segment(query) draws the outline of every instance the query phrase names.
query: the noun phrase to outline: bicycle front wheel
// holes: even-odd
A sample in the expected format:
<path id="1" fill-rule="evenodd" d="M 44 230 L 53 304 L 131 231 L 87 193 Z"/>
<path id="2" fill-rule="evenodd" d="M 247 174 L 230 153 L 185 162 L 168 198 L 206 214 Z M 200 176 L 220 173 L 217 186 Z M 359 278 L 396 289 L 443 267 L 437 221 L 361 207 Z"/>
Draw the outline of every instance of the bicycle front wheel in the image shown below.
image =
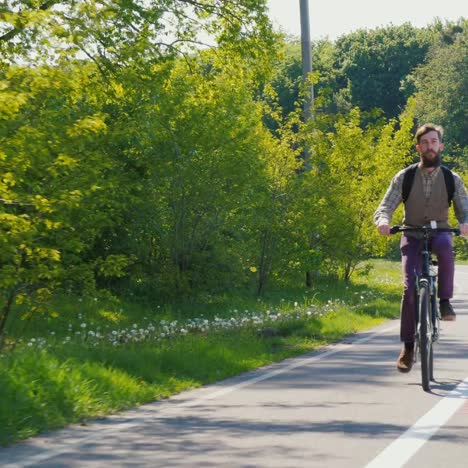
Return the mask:
<path id="1" fill-rule="evenodd" d="M 431 303 L 428 282 L 424 282 L 420 284 L 419 293 L 419 339 L 421 359 L 421 364 L 422 386 L 425 391 L 430 391 L 430 382 L 433 377 L 433 358 L 432 335 L 432 323 L 430 310 L 431 308 Z"/>

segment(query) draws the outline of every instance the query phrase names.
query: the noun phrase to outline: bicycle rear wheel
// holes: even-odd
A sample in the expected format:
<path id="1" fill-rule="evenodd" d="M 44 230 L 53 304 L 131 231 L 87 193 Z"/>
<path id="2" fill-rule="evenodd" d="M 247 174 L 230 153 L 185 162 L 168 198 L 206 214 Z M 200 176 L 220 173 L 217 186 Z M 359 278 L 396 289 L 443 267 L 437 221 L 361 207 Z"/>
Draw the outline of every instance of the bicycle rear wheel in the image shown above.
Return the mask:
<path id="1" fill-rule="evenodd" d="M 430 311 L 431 305 L 429 290 L 429 286 L 426 281 L 419 285 L 419 339 L 421 359 L 421 372 L 423 389 L 426 391 L 430 391 L 430 382 L 433 377 L 433 358 L 432 335 L 432 323 Z"/>

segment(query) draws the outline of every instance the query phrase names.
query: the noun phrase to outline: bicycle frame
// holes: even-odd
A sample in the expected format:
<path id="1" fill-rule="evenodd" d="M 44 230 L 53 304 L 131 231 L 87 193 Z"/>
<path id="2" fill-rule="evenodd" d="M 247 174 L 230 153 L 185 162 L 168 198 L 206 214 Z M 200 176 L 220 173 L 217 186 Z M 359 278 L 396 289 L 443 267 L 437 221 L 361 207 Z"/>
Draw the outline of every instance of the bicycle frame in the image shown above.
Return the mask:
<path id="1" fill-rule="evenodd" d="M 413 227 L 407 227 L 395 226 L 391 228 L 391 233 L 402 232 L 416 232 L 422 234 L 423 246 L 421 253 L 421 274 L 415 273 L 415 311 L 414 315 L 415 319 L 415 359 L 419 353 L 421 360 L 421 364 L 422 386 L 425 391 L 430 391 L 430 382 L 434 381 L 433 370 L 433 344 L 439 339 L 439 316 L 437 304 L 437 287 L 436 274 L 431 272 L 431 265 L 434 264 L 430 247 L 430 240 L 432 235 L 438 232 L 448 232 L 460 235 L 459 229 L 433 228 L 431 226 Z"/>
<path id="2" fill-rule="evenodd" d="M 432 254 L 430 247 L 430 235 L 428 231 L 423 231 L 423 248 L 421 254 L 421 274 L 416 276 L 415 287 L 417 291 L 417 300 L 415 304 L 415 360 L 419 353 L 421 364 L 422 387 L 426 391 L 430 391 L 430 382 L 434 380 L 434 372 L 433 368 L 434 356 L 433 344 L 439 339 L 439 319 L 437 312 L 436 276 L 431 274 Z"/>
<path id="3" fill-rule="evenodd" d="M 416 298 L 420 298 L 420 291 L 422 286 L 426 286 L 430 296 L 430 316 L 433 328 L 433 332 L 431 338 L 433 342 L 437 341 L 439 336 L 439 318 L 437 302 L 437 275 L 431 272 L 431 265 L 435 265 L 436 263 L 432 258 L 432 252 L 429 244 L 431 232 L 428 230 L 423 230 L 423 246 L 421 254 L 421 274 L 415 273 Z M 420 310 L 418 306 L 418 300 L 415 303 L 415 309 L 416 341 L 418 338 L 418 334 L 417 327 L 420 322 Z"/>

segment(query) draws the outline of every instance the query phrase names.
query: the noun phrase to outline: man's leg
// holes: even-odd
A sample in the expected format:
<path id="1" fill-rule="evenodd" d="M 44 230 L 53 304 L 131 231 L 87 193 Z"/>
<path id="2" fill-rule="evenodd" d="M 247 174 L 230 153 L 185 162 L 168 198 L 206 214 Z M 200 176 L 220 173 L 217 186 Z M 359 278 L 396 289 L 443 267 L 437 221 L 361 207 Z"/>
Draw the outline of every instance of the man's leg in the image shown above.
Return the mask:
<path id="1" fill-rule="evenodd" d="M 415 270 L 419 272 L 421 263 L 420 258 L 420 253 L 422 242 L 418 239 L 416 239 L 403 235 L 400 243 L 402 259 L 403 283 L 404 288 L 401 306 L 401 318 L 400 337 L 404 344 L 397 361 L 397 369 L 401 372 L 408 372 L 411 370 L 414 360 L 415 311 L 415 294 L 414 290 L 415 280 Z"/>
<path id="2" fill-rule="evenodd" d="M 438 291 L 438 296 L 440 299 L 440 308 L 442 319 L 453 321 L 456 319 L 456 315 L 449 301 L 453 297 L 454 279 L 454 266 L 453 239 L 451 233 L 440 233 L 432 239 L 432 251 L 437 255 L 438 261 L 438 282 L 439 286 Z"/>
<path id="3" fill-rule="evenodd" d="M 403 286 L 403 294 L 401 306 L 401 322 L 400 337 L 402 342 L 409 343 L 414 342 L 415 328 L 415 296 L 414 292 L 415 280 L 415 270 L 420 274 L 421 270 L 421 263 L 420 254 L 422 246 L 422 240 L 413 238 L 402 234 L 400 246 L 401 250 L 402 260 Z"/>
<path id="4" fill-rule="evenodd" d="M 453 295 L 454 275 L 454 266 L 453 239 L 451 233 L 438 233 L 432 240 L 432 251 L 438 257 L 438 296 L 441 300 L 446 299 L 451 299 Z"/>

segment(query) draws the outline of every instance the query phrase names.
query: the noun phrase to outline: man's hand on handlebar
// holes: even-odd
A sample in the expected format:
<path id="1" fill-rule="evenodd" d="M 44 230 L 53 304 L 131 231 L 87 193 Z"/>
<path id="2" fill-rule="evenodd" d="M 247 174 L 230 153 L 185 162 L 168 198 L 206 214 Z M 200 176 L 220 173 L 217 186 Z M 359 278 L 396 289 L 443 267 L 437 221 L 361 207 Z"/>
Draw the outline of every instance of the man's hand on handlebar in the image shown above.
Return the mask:
<path id="1" fill-rule="evenodd" d="M 377 228 L 380 235 L 385 236 L 390 236 L 391 232 L 390 229 L 391 229 L 389 224 L 380 224 Z"/>

